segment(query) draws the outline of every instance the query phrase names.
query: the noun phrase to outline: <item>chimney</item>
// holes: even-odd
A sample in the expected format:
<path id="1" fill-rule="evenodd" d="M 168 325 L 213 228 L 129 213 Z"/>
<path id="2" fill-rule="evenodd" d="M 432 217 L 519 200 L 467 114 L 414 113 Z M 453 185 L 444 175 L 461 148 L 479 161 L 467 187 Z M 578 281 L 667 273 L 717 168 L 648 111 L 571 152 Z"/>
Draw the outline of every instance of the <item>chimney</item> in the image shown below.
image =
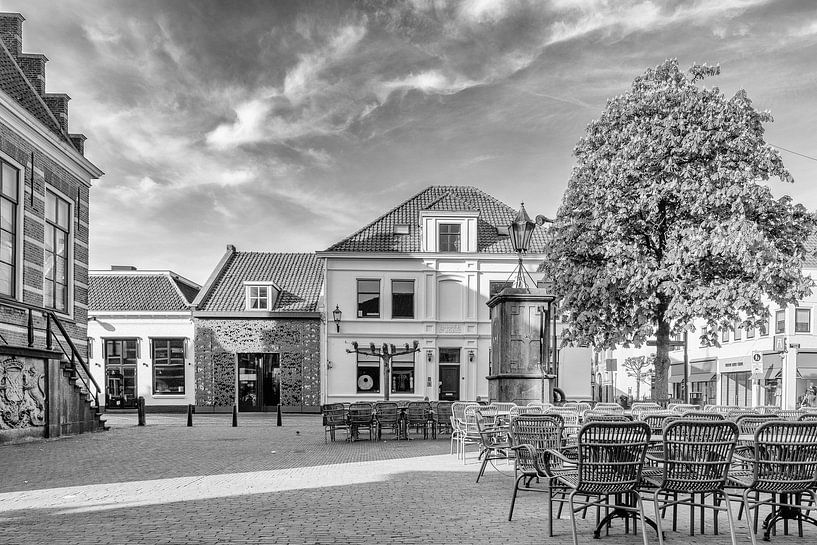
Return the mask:
<path id="1" fill-rule="evenodd" d="M 20 13 L 10 13 L 4 12 L 0 14 L 0 38 L 15 59 L 20 56 L 22 47 L 22 24 L 25 19 Z"/>
<path id="2" fill-rule="evenodd" d="M 111 265 L 111 271 L 135 271 L 138 269 L 134 266 L 130 265 Z"/>
<path id="3" fill-rule="evenodd" d="M 42 95 L 42 97 L 48 107 L 56 118 L 62 130 L 67 132 L 68 126 L 68 102 L 70 98 L 67 94 L 61 93 L 47 93 Z"/>
<path id="4" fill-rule="evenodd" d="M 17 59 L 20 67 L 27 78 L 40 96 L 45 95 L 45 65 L 48 60 L 45 55 L 37 54 L 21 53 Z"/>
<path id="5" fill-rule="evenodd" d="M 84 144 L 86 140 L 86 136 L 84 134 L 74 133 L 69 133 L 69 137 L 72 143 L 79 153 L 84 156 Z"/>

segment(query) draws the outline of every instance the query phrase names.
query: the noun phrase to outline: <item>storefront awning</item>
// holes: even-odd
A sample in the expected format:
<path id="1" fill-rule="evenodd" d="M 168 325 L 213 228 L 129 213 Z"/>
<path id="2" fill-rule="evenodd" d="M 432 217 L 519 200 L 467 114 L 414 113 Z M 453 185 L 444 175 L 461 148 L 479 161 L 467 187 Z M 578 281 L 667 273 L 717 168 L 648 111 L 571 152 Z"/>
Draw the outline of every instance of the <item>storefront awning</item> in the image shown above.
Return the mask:
<path id="1" fill-rule="evenodd" d="M 694 373 L 689 376 L 689 383 L 696 382 L 709 382 L 715 377 L 715 373 L 711 372 L 709 373 Z"/>
<path id="2" fill-rule="evenodd" d="M 681 375 L 671 375 L 668 379 L 669 384 L 682 383 L 684 378 L 682 373 Z"/>

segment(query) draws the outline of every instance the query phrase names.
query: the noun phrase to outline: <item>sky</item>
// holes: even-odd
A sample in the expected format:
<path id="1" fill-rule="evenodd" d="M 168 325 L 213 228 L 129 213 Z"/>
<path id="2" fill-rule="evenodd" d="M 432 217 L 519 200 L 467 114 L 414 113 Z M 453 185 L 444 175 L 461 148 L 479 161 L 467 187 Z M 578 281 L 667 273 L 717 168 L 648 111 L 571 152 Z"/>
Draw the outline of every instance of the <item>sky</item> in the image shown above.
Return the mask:
<path id="1" fill-rule="evenodd" d="M 817 210 L 817 159 L 817 144 L 817 3 L 812 0 L 637 0 L 418 0 L 311 1 L 0 0 L 0 10 L 24 14 L 23 52 L 46 54 L 46 91 L 69 93 L 69 130 L 87 135 L 86 156 L 106 173 L 91 190 L 91 269 L 130 264 L 142 269 L 169 269 L 203 284 L 230 243 L 240 251 L 319 251 L 342 239 L 429 185 L 474 185 L 516 208 L 523 201 L 530 214 L 555 215 L 575 162 L 571 151 L 589 123 L 600 116 L 608 98 L 624 93 L 637 75 L 671 57 L 685 68 L 695 62 L 721 65 L 721 76 L 706 81 L 730 95 L 743 87 L 759 110 L 770 110 L 776 120 L 767 126 L 767 142 L 780 147 L 795 184 L 772 181 L 772 190 Z"/>

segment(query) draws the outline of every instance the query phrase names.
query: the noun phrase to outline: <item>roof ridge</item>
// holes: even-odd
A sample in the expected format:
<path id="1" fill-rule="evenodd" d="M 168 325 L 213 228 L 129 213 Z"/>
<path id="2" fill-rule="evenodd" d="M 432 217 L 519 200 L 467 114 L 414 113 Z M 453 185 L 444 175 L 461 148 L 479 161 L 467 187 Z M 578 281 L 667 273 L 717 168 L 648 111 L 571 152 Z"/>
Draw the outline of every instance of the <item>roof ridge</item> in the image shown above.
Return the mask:
<path id="1" fill-rule="evenodd" d="M 403 201 L 358 230 L 329 246 L 329 248 L 325 251 L 330 251 L 335 247 L 348 240 L 353 238 L 389 215 L 393 213 L 409 202 L 419 197 L 419 196 L 437 186 L 432 185 L 425 188 L 414 195 Z"/>
<path id="2" fill-rule="evenodd" d="M 446 199 L 449 198 L 463 205 L 472 210 L 479 211 L 479 209 L 471 202 L 462 196 L 458 195 L 452 190 L 447 190 L 444 194 L 437 199 L 425 206 L 422 210 L 429 210 Z"/>

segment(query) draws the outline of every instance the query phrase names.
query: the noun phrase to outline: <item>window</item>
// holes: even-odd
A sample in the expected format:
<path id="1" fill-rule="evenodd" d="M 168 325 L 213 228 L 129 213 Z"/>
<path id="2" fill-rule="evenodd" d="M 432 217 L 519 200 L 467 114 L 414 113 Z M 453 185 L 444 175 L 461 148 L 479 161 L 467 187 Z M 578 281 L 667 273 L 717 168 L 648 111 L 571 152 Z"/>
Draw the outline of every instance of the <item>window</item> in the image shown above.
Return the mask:
<path id="1" fill-rule="evenodd" d="M 91 337 L 87 337 L 87 351 L 86 349 L 87 359 L 89 360 L 94 357 L 93 344 L 94 339 Z"/>
<path id="2" fill-rule="evenodd" d="M 766 315 L 765 320 L 760 324 L 759 329 L 759 335 L 762 336 L 767 336 L 769 333 L 769 326 L 768 322 L 770 316 Z"/>
<path id="3" fill-rule="evenodd" d="M 438 252 L 460 252 L 460 224 L 439 224 L 439 237 Z"/>
<path id="4" fill-rule="evenodd" d="M 165 394 L 181 395 L 185 393 L 185 338 L 160 338 L 152 340 L 153 384 L 153 393 L 158 395 Z"/>
<path id="5" fill-rule="evenodd" d="M 781 333 L 785 333 L 785 310 L 778 310 L 775 314 L 775 333 L 777 334 Z"/>
<path id="6" fill-rule="evenodd" d="M 724 329 L 722 330 L 721 341 L 724 342 L 729 342 L 729 331 L 728 329 Z"/>
<path id="7" fill-rule="evenodd" d="M 503 289 L 507 288 L 512 287 L 512 282 L 504 281 L 489 281 L 489 299 L 499 294 Z"/>
<path id="8" fill-rule="evenodd" d="M 746 335 L 747 339 L 753 339 L 755 336 L 755 328 L 751 327 L 746 329 Z"/>
<path id="9" fill-rule="evenodd" d="M 247 286 L 247 308 L 251 310 L 269 310 L 270 306 L 270 291 L 268 286 Z"/>
<path id="10" fill-rule="evenodd" d="M 705 347 L 709 346 L 709 341 L 706 337 L 708 333 L 708 329 L 705 325 L 701 330 L 701 334 L 700 347 Z"/>
<path id="11" fill-rule="evenodd" d="M 17 277 L 16 272 L 17 235 L 17 214 L 18 200 L 19 170 L 15 168 L 5 161 L 1 161 L 2 165 L 0 171 L 0 294 L 12 297 L 16 296 Z"/>
<path id="12" fill-rule="evenodd" d="M 414 280 L 392 280 L 392 318 L 414 318 Z"/>
<path id="13" fill-rule="evenodd" d="M 68 284 L 69 280 L 69 265 L 70 217 L 70 203 L 48 190 L 46 197 L 45 258 L 44 306 L 63 312 L 69 312 L 68 304 L 69 294 Z"/>
<path id="14" fill-rule="evenodd" d="M 392 393 L 414 393 L 415 371 L 415 361 L 414 359 L 415 353 L 412 353 L 395 356 L 392 361 Z"/>
<path id="15" fill-rule="evenodd" d="M 379 393 L 380 389 L 380 358 L 376 356 L 357 353 L 357 393 Z"/>
<path id="16" fill-rule="evenodd" d="M 810 309 L 803 309 L 799 308 L 795 310 L 795 333 L 808 333 L 810 330 Z"/>
<path id="17" fill-rule="evenodd" d="M 742 338 L 742 331 L 740 327 L 739 326 L 739 322 L 736 322 L 734 328 L 734 333 L 733 337 L 735 341 L 741 340 Z"/>
<path id="18" fill-rule="evenodd" d="M 460 364 L 460 348 L 439 348 L 439 364 Z"/>
<path id="19" fill-rule="evenodd" d="M 358 308 L 357 315 L 359 318 L 380 317 L 380 280 L 357 280 L 358 304 Z"/>

